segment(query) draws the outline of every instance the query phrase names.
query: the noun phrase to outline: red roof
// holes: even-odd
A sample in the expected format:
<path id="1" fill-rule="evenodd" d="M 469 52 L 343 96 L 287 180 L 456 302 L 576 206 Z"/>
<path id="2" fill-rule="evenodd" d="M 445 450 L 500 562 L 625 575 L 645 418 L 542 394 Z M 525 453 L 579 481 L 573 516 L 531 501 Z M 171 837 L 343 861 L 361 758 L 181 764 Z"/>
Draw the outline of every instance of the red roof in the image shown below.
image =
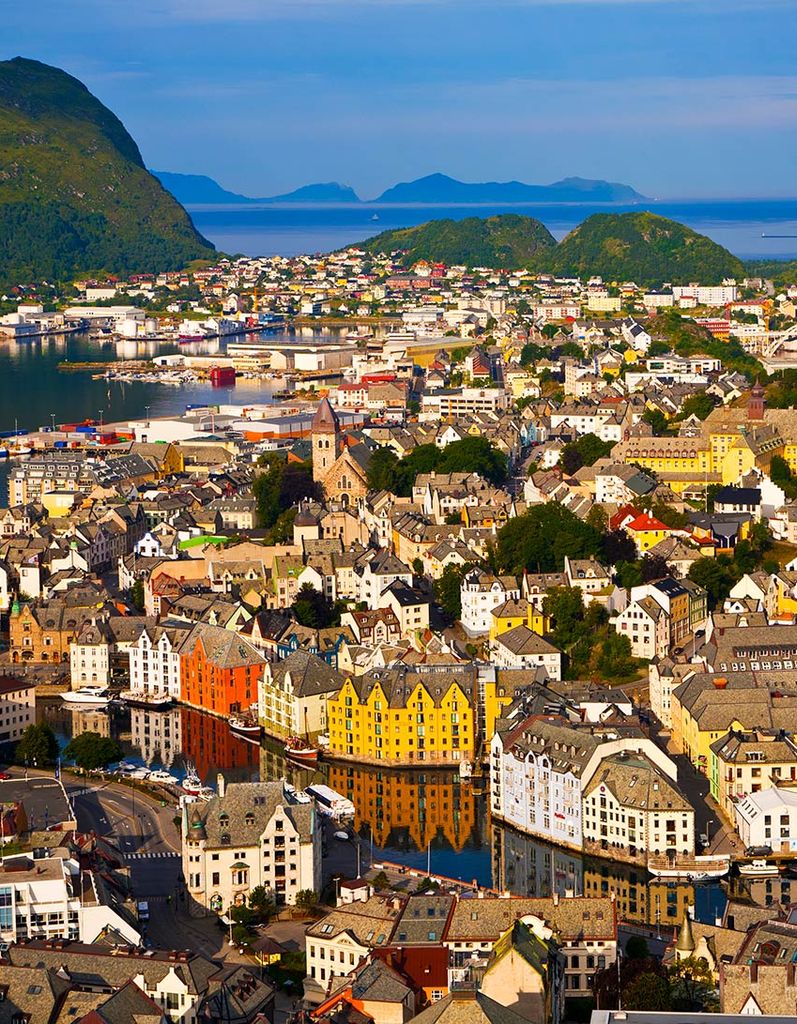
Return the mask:
<path id="1" fill-rule="evenodd" d="M 633 520 L 626 524 L 626 528 L 641 532 L 648 531 L 657 531 L 668 530 L 669 528 L 659 520 L 646 513 L 641 513 Z"/>

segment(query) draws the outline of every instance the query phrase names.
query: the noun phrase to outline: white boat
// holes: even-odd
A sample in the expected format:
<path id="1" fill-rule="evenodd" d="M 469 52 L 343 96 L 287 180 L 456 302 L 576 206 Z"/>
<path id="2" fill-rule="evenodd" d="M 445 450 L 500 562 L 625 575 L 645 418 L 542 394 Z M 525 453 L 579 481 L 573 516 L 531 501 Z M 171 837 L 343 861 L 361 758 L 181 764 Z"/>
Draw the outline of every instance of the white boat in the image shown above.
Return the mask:
<path id="1" fill-rule="evenodd" d="M 135 706 L 153 709 L 157 710 L 166 708 L 171 705 L 172 699 L 169 693 L 127 689 L 120 692 L 119 697 L 123 702 Z"/>
<path id="2" fill-rule="evenodd" d="M 62 699 L 66 704 L 77 705 L 91 705 L 95 707 L 107 706 L 111 699 L 109 692 L 105 687 L 97 686 L 86 686 L 75 690 L 66 692 L 60 695 Z"/>
<path id="3" fill-rule="evenodd" d="M 647 868 L 650 873 L 659 878 L 684 879 L 692 881 L 703 881 L 722 877 L 727 874 L 730 868 L 730 856 L 720 855 L 710 855 L 689 857 L 673 858 L 663 855 L 651 855 L 648 860 Z"/>
<path id="4" fill-rule="evenodd" d="M 779 867 L 775 864 L 771 864 L 764 859 L 754 859 L 749 863 L 739 864 L 739 874 L 744 877 L 769 877 L 779 875 Z"/>
<path id="5" fill-rule="evenodd" d="M 198 796 L 204 787 L 200 778 L 194 765 L 189 762 L 186 765 L 186 774 L 181 785 L 184 792 L 193 795 Z"/>
<path id="6" fill-rule="evenodd" d="M 151 774 L 150 770 L 143 766 L 135 768 L 131 772 L 126 773 L 128 778 L 139 781 L 150 780 Z"/>
<path id="7" fill-rule="evenodd" d="M 324 784 L 319 783 L 310 785 L 306 789 L 306 793 L 314 799 L 319 814 L 338 820 L 353 817 L 355 813 L 354 803 Z"/>
<path id="8" fill-rule="evenodd" d="M 165 785 L 178 785 L 179 781 L 176 777 L 167 771 L 161 769 L 157 769 L 150 772 L 147 781 Z"/>
<path id="9" fill-rule="evenodd" d="M 302 790 L 297 790 L 295 786 L 285 780 L 283 786 L 285 795 L 290 802 L 298 804 L 308 804 L 312 802 L 312 798 Z"/>
<path id="10" fill-rule="evenodd" d="M 238 716 L 231 716 L 229 720 L 230 729 L 234 732 L 247 736 L 255 736 L 259 738 L 261 731 L 260 723 L 250 717 Z"/>

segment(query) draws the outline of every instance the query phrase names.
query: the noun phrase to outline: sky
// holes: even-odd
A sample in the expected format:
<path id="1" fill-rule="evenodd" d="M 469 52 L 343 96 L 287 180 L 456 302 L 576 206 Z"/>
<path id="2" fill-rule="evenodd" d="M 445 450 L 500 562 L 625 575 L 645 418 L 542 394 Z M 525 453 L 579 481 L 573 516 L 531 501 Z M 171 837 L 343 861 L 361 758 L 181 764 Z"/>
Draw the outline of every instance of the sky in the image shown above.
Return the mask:
<path id="1" fill-rule="evenodd" d="M 362 198 L 371 198 L 393 183 L 440 171 L 467 181 L 516 179 L 539 184 L 574 175 L 625 182 L 654 198 L 697 197 L 796 196 L 797 130 L 796 0 L 356 0 L 35 0 L 2 0 L 2 57 L 26 56 L 59 66 L 79 78 L 126 123 L 150 168 L 209 175 L 231 190 L 257 196 L 276 194 L 310 182 L 335 180 L 353 186 Z"/>

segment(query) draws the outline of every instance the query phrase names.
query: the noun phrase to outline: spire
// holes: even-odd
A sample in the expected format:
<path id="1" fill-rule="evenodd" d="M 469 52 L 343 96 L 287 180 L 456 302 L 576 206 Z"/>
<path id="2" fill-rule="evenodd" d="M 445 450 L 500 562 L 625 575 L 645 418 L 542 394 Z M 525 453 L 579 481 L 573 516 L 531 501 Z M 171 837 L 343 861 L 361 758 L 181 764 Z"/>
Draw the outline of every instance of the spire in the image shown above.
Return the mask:
<path id="1" fill-rule="evenodd" d="M 338 418 L 327 397 L 324 397 L 319 404 L 313 418 L 311 426 L 311 434 L 317 434 L 322 433 L 337 434 L 340 430 L 340 423 Z"/>
<path id="2" fill-rule="evenodd" d="M 676 945 L 677 952 L 685 956 L 687 956 L 694 952 L 695 948 L 695 943 L 692 930 L 691 921 L 687 910 L 684 916 Z"/>

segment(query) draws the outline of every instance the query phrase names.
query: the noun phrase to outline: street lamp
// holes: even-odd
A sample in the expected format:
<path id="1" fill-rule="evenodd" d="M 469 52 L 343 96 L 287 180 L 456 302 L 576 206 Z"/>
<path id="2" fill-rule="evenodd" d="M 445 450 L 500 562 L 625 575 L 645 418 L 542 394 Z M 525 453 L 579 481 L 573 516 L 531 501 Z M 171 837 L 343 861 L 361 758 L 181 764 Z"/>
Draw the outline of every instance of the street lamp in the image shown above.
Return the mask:
<path id="1" fill-rule="evenodd" d="M 51 413 L 50 415 L 52 428 L 52 431 L 55 432 L 55 413 Z"/>
<path id="2" fill-rule="evenodd" d="M 711 837 L 710 830 L 710 826 L 714 824 L 714 819 L 709 819 L 706 824 L 706 837 L 708 845 L 710 846 Z"/>
<path id="3" fill-rule="evenodd" d="M 99 425 L 100 429 L 102 429 L 103 423 L 103 419 L 104 409 L 100 409 L 99 412 Z"/>

